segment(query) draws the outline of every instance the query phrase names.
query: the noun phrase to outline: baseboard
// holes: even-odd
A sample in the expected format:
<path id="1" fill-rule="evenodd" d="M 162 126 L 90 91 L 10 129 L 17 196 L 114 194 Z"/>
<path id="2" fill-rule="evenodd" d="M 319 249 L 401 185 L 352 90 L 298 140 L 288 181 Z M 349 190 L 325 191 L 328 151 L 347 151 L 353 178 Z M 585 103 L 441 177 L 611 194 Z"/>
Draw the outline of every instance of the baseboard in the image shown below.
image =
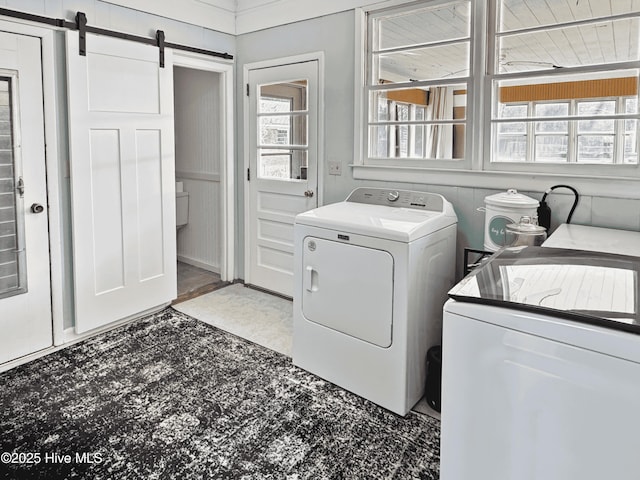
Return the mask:
<path id="1" fill-rule="evenodd" d="M 101 327 L 80 334 L 76 333 L 74 327 L 69 327 L 64 330 L 64 346 L 67 346 L 97 335 L 121 326 L 148 315 L 149 315 L 159 312 L 171 304 L 169 303 L 165 303 L 160 305 L 135 314 Z"/>
<path id="2" fill-rule="evenodd" d="M 178 261 L 187 264 L 218 274 L 220 274 L 220 267 L 209 264 L 186 256 L 178 255 L 177 258 Z"/>
<path id="3" fill-rule="evenodd" d="M 62 344 L 64 345 L 48 347 L 44 349 L 4 363 L 0 365 L 0 373 L 7 371 L 11 369 L 30 362 L 44 356 L 62 349 L 68 345 Z"/>

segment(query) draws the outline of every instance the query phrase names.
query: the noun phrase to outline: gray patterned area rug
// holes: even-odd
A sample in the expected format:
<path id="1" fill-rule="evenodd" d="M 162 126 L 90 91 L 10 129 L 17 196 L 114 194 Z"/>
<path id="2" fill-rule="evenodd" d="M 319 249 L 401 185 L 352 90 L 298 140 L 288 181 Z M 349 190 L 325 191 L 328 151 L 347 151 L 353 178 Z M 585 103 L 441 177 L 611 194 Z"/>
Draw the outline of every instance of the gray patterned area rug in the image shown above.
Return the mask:
<path id="1" fill-rule="evenodd" d="M 293 366 L 287 357 L 202 323 L 170 308 L 1 374 L 0 375 L 0 453 L 0 478 L 175 479 L 296 479 L 439 478 L 439 421 L 411 411 L 404 419 Z"/>

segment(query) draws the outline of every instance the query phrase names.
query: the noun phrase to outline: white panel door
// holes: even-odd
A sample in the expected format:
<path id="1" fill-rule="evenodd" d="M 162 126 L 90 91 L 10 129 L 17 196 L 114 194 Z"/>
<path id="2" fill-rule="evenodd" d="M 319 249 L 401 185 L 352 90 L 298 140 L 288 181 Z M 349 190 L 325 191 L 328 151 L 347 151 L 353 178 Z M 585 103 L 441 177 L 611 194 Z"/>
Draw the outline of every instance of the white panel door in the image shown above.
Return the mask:
<path id="1" fill-rule="evenodd" d="M 44 127 L 40 42 L 38 38 L 0 32 L 0 331 L 0 364 L 52 345 L 52 326 L 45 160 Z"/>
<path id="2" fill-rule="evenodd" d="M 317 207 L 318 107 L 318 61 L 298 63 L 259 69 L 249 70 L 250 168 L 248 174 L 249 204 L 247 228 L 248 250 L 246 282 L 288 296 L 293 296 L 293 225 L 296 214 Z"/>
<path id="3" fill-rule="evenodd" d="M 174 160 L 173 101 L 173 72 L 171 51 L 165 51 L 165 68 L 159 68 L 157 48 L 124 40 L 87 34 L 87 56 L 78 55 L 78 32 L 67 32 L 67 63 L 72 197 L 76 332 L 81 333 L 168 302 L 176 297 L 175 169 Z"/>

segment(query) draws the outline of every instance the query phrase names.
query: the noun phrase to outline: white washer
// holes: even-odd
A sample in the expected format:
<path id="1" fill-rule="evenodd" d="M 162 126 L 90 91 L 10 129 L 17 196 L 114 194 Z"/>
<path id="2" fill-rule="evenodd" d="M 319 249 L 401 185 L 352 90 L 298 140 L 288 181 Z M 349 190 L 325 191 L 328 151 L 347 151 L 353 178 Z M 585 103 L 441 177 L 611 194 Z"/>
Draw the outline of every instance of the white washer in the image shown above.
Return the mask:
<path id="1" fill-rule="evenodd" d="M 428 348 L 441 342 L 442 308 L 448 289 L 454 284 L 457 218 L 451 204 L 440 195 L 428 193 L 369 188 L 360 188 L 353 191 L 345 201 L 321 207 L 298 215 L 294 225 L 295 247 L 294 260 L 293 363 L 329 381 L 368 399 L 398 414 L 405 415 L 423 396 L 426 371 L 426 353 Z"/>
<path id="2" fill-rule="evenodd" d="M 508 248 L 500 251 L 451 290 L 452 299 L 445 304 L 442 353 L 441 480 L 508 480 L 515 479 L 550 480 L 614 478 L 618 480 L 638 479 L 640 463 L 635 442 L 640 426 L 640 321 L 638 290 L 640 258 L 590 251 L 549 248 L 544 247 Z M 628 234 L 618 242 L 619 251 L 624 251 Z M 615 232 L 598 232 L 607 236 L 616 236 Z M 560 235 L 551 244 L 562 244 Z M 579 247 L 574 236 L 572 248 Z"/>

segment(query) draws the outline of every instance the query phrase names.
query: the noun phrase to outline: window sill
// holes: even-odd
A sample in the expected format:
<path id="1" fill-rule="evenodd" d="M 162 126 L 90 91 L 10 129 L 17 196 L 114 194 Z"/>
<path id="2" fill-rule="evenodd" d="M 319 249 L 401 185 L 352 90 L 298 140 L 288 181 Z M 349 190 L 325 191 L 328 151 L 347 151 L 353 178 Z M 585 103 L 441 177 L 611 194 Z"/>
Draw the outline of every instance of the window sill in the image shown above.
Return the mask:
<path id="1" fill-rule="evenodd" d="M 514 188 L 524 191 L 544 191 L 551 186 L 557 184 L 569 184 L 578 190 L 581 195 L 591 196 L 636 199 L 640 199 L 640 179 L 636 178 L 632 179 L 619 177 L 591 176 L 579 176 L 563 174 L 531 173 L 496 171 L 486 171 L 431 169 L 414 167 L 409 167 L 351 164 L 353 178 L 357 180 L 365 180 L 462 187 L 504 190 L 508 188 Z"/>

